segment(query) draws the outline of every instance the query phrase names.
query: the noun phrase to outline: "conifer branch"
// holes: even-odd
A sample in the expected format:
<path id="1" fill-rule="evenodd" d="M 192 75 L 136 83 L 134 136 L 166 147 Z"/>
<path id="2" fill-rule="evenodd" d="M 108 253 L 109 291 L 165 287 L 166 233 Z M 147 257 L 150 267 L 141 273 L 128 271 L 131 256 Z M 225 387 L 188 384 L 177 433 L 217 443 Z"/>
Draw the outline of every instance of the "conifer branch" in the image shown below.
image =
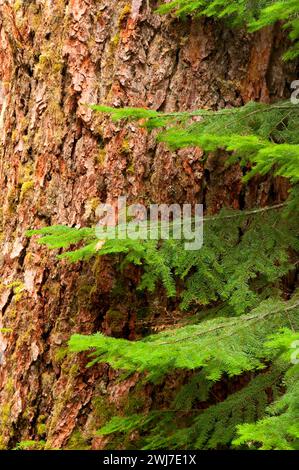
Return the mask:
<path id="1" fill-rule="evenodd" d="M 199 333 L 175 340 L 171 341 L 157 343 L 157 345 L 164 345 L 177 343 L 186 341 L 187 340 L 191 340 L 198 337 L 208 335 L 206 334 L 217 332 L 215 331 L 226 329 L 233 326 L 238 325 L 239 321 L 229 323 L 225 323 L 221 325 L 211 328 Z M 241 320 L 245 322 L 256 321 L 260 321 L 266 318 L 266 317 L 273 316 L 280 313 L 288 312 L 295 309 L 295 308 L 299 307 L 299 301 L 291 306 L 287 307 L 283 307 L 274 311 L 270 311 L 263 314 L 257 314 L 249 316 L 244 315 Z M 223 337 L 227 337 L 231 336 L 237 332 L 237 329 L 233 332 L 228 334 Z M 244 325 L 240 325 L 240 329 L 244 327 Z"/>

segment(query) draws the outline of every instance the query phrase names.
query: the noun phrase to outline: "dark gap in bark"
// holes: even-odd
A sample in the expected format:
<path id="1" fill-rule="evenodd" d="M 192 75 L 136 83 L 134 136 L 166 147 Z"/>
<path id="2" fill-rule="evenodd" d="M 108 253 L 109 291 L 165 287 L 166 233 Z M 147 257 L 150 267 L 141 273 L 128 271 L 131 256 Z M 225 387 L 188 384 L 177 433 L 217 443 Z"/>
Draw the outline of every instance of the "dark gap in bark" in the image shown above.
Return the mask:
<path id="1" fill-rule="evenodd" d="M 2 308 L 2 316 L 4 316 L 6 311 L 10 304 L 14 295 L 14 293 L 12 289 L 11 290 L 8 297 L 6 302 L 4 306 Z"/>

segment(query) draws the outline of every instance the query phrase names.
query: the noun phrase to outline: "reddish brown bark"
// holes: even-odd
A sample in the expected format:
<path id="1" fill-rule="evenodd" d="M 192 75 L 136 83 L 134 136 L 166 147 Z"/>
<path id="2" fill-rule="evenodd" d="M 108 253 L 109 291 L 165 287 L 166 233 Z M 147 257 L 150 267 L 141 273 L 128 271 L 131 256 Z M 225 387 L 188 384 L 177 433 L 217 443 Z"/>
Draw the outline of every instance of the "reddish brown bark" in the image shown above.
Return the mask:
<path id="1" fill-rule="evenodd" d="M 104 442 L 93 438 L 94 430 L 103 422 L 108 402 L 111 410 L 121 409 L 123 399 L 136 383 L 136 376 L 119 385 L 113 381 L 114 374 L 103 366 L 86 371 L 84 359 L 64 356 L 65 343 L 73 332 L 89 333 L 101 329 L 107 333 L 133 337 L 137 308 L 147 308 L 155 323 L 170 308 L 164 300 L 136 298 L 133 287 L 121 295 L 110 291 L 115 284 L 115 267 L 111 261 L 72 265 L 56 260 L 55 255 L 24 236 L 26 229 L 51 224 L 91 225 L 94 221 L 94 209 L 99 201 L 114 202 L 119 195 L 126 195 L 133 202 L 204 202 L 208 211 L 215 212 L 223 205 L 249 206 L 267 203 L 273 182 L 265 181 L 243 190 L 238 167 L 224 169 L 222 155 L 210 157 L 204 169 L 200 160 L 202 151 L 190 149 L 172 153 L 133 123 L 124 127 L 92 113 L 85 103 L 101 103 L 116 106 L 144 106 L 160 110 L 189 110 L 201 107 L 216 108 L 241 105 L 251 99 L 268 101 L 289 95 L 289 85 L 293 78 L 293 67 L 282 62 L 280 57 L 287 44 L 277 27 L 250 36 L 239 30 L 231 31 L 211 20 L 181 21 L 170 16 L 160 17 L 142 0 L 123 1 L 115 0 L 62 0 L 8 1 L 0 0 L 0 87 L 1 169 L 0 178 L 2 215 L 1 286 L 1 326 L 12 330 L 0 335 L 0 345 L 4 360 L 0 370 L 0 423 L 2 448 L 7 448 L 24 439 L 46 439 L 48 448 L 66 447 L 78 429 L 86 441 L 94 447 L 102 447 Z M 151 407 L 149 393 L 145 407 Z"/>

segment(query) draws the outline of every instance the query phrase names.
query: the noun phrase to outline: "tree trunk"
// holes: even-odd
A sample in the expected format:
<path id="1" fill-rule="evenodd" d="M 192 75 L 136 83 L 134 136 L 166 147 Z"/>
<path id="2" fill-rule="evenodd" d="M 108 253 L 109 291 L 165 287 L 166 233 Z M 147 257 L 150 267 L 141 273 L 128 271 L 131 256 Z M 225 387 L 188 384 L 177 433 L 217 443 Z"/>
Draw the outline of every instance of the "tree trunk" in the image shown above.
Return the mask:
<path id="1" fill-rule="evenodd" d="M 128 393 L 136 387 L 137 375 L 120 384 L 115 381 L 117 374 L 104 365 L 86 369 L 86 357 L 66 355 L 66 343 L 73 332 L 90 333 L 100 330 L 113 335 L 135 339 L 138 335 L 137 311 L 147 310 L 147 318 L 154 324 L 167 319 L 172 307 L 163 296 L 137 296 L 133 290 L 138 271 L 127 272 L 126 289 L 118 289 L 116 262 L 105 260 L 71 265 L 56 259 L 56 255 L 25 237 L 26 229 L 58 224 L 89 226 L 95 222 L 95 209 L 99 202 L 115 202 L 118 196 L 126 195 L 129 201 L 142 203 L 203 202 L 208 213 L 216 213 L 222 205 L 240 208 L 263 204 L 285 197 L 286 189 L 280 180 L 259 179 L 245 190 L 241 182 L 241 171 L 239 167 L 223 168 L 224 155 L 210 156 L 204 168 L 200 149 L 186 149 L 174 153 L 134 124 L 121 125 L 91 111 L 85 104 L 98 103 L 114 106 L 135 106 L 170 111 L 239 106 L 250 100 L 270 101 L 289 96 L 290 83 L 294 77 L 294 67 L 281 62 L 281 54 L 289 46 L 279 27 L 269 28 L 251 36 L 240 30 L 229 31 L 221 24 L 208 19 L 182 21 L 170 16 L 162 17 L 154 13 L 155 2 L 111 0 L 0 0 L 0 107 L 1 171 L 0 176 L 2 212 L 1 254 L 0 327 L 7 329 L 0 333 L 0 432 L 2 449 L 12 448 L 20 440 L 45 439 L 49 448 L 103 448 L 106 439 L 94 438 L 94 432 L 115 411 L 125 409 Z M 143 391 L 145 407 L 151 407 L 151 390 Z"/>

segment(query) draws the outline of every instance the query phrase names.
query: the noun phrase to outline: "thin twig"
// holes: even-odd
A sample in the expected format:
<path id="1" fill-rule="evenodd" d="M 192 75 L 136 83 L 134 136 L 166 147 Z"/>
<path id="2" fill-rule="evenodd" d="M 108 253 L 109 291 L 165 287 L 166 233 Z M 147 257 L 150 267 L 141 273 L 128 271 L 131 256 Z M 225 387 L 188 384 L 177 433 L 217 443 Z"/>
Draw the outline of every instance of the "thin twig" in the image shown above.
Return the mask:
<path id="1" fill-rule="evenodd" d="M 206 334 L 220 330 L 226 328 L 230 326 L 235 326 L 238 322 L 233 322 L 229 323 L 225 323 L 216 327 L 206 330 L 202 332 L 172 341 L 166 342 L 156 343 L 156 345 L 164 345 L 177 343 L 186 341 L 187 340 L 206 335 Z M 267 312 L 263 314 L 257 314 L 249 316 L 243 317 L 243 320 L 247 322 L 247 321 L 260 320 L 265 318 L 269 316 L 284 312 L 287 312 L 296 308 L 299 307 L 299 301 L 292 306 L 286 307 L 281 307 L 281 309 L 274 311 Z M 236 332 L 230 333 L 224 337 L 230 336 Z M 243 329 L 243 324 L 242 327 Z"/>
<path id="2" fill-rule="evenodd" d="M 272 206 L 265 206 L 267 207 L 251 210 L 245 211 L 241 211 L 236 214 L 230 214 L 221 216 L 207 216 L 203 218 L 203 222 L 207 221 L 223 219 L 227 219 L 249 215 L 252 215 L 269 211 L 274 210 L 276 210 L 286 206 L 288 204 L 285 202 Z"/>

